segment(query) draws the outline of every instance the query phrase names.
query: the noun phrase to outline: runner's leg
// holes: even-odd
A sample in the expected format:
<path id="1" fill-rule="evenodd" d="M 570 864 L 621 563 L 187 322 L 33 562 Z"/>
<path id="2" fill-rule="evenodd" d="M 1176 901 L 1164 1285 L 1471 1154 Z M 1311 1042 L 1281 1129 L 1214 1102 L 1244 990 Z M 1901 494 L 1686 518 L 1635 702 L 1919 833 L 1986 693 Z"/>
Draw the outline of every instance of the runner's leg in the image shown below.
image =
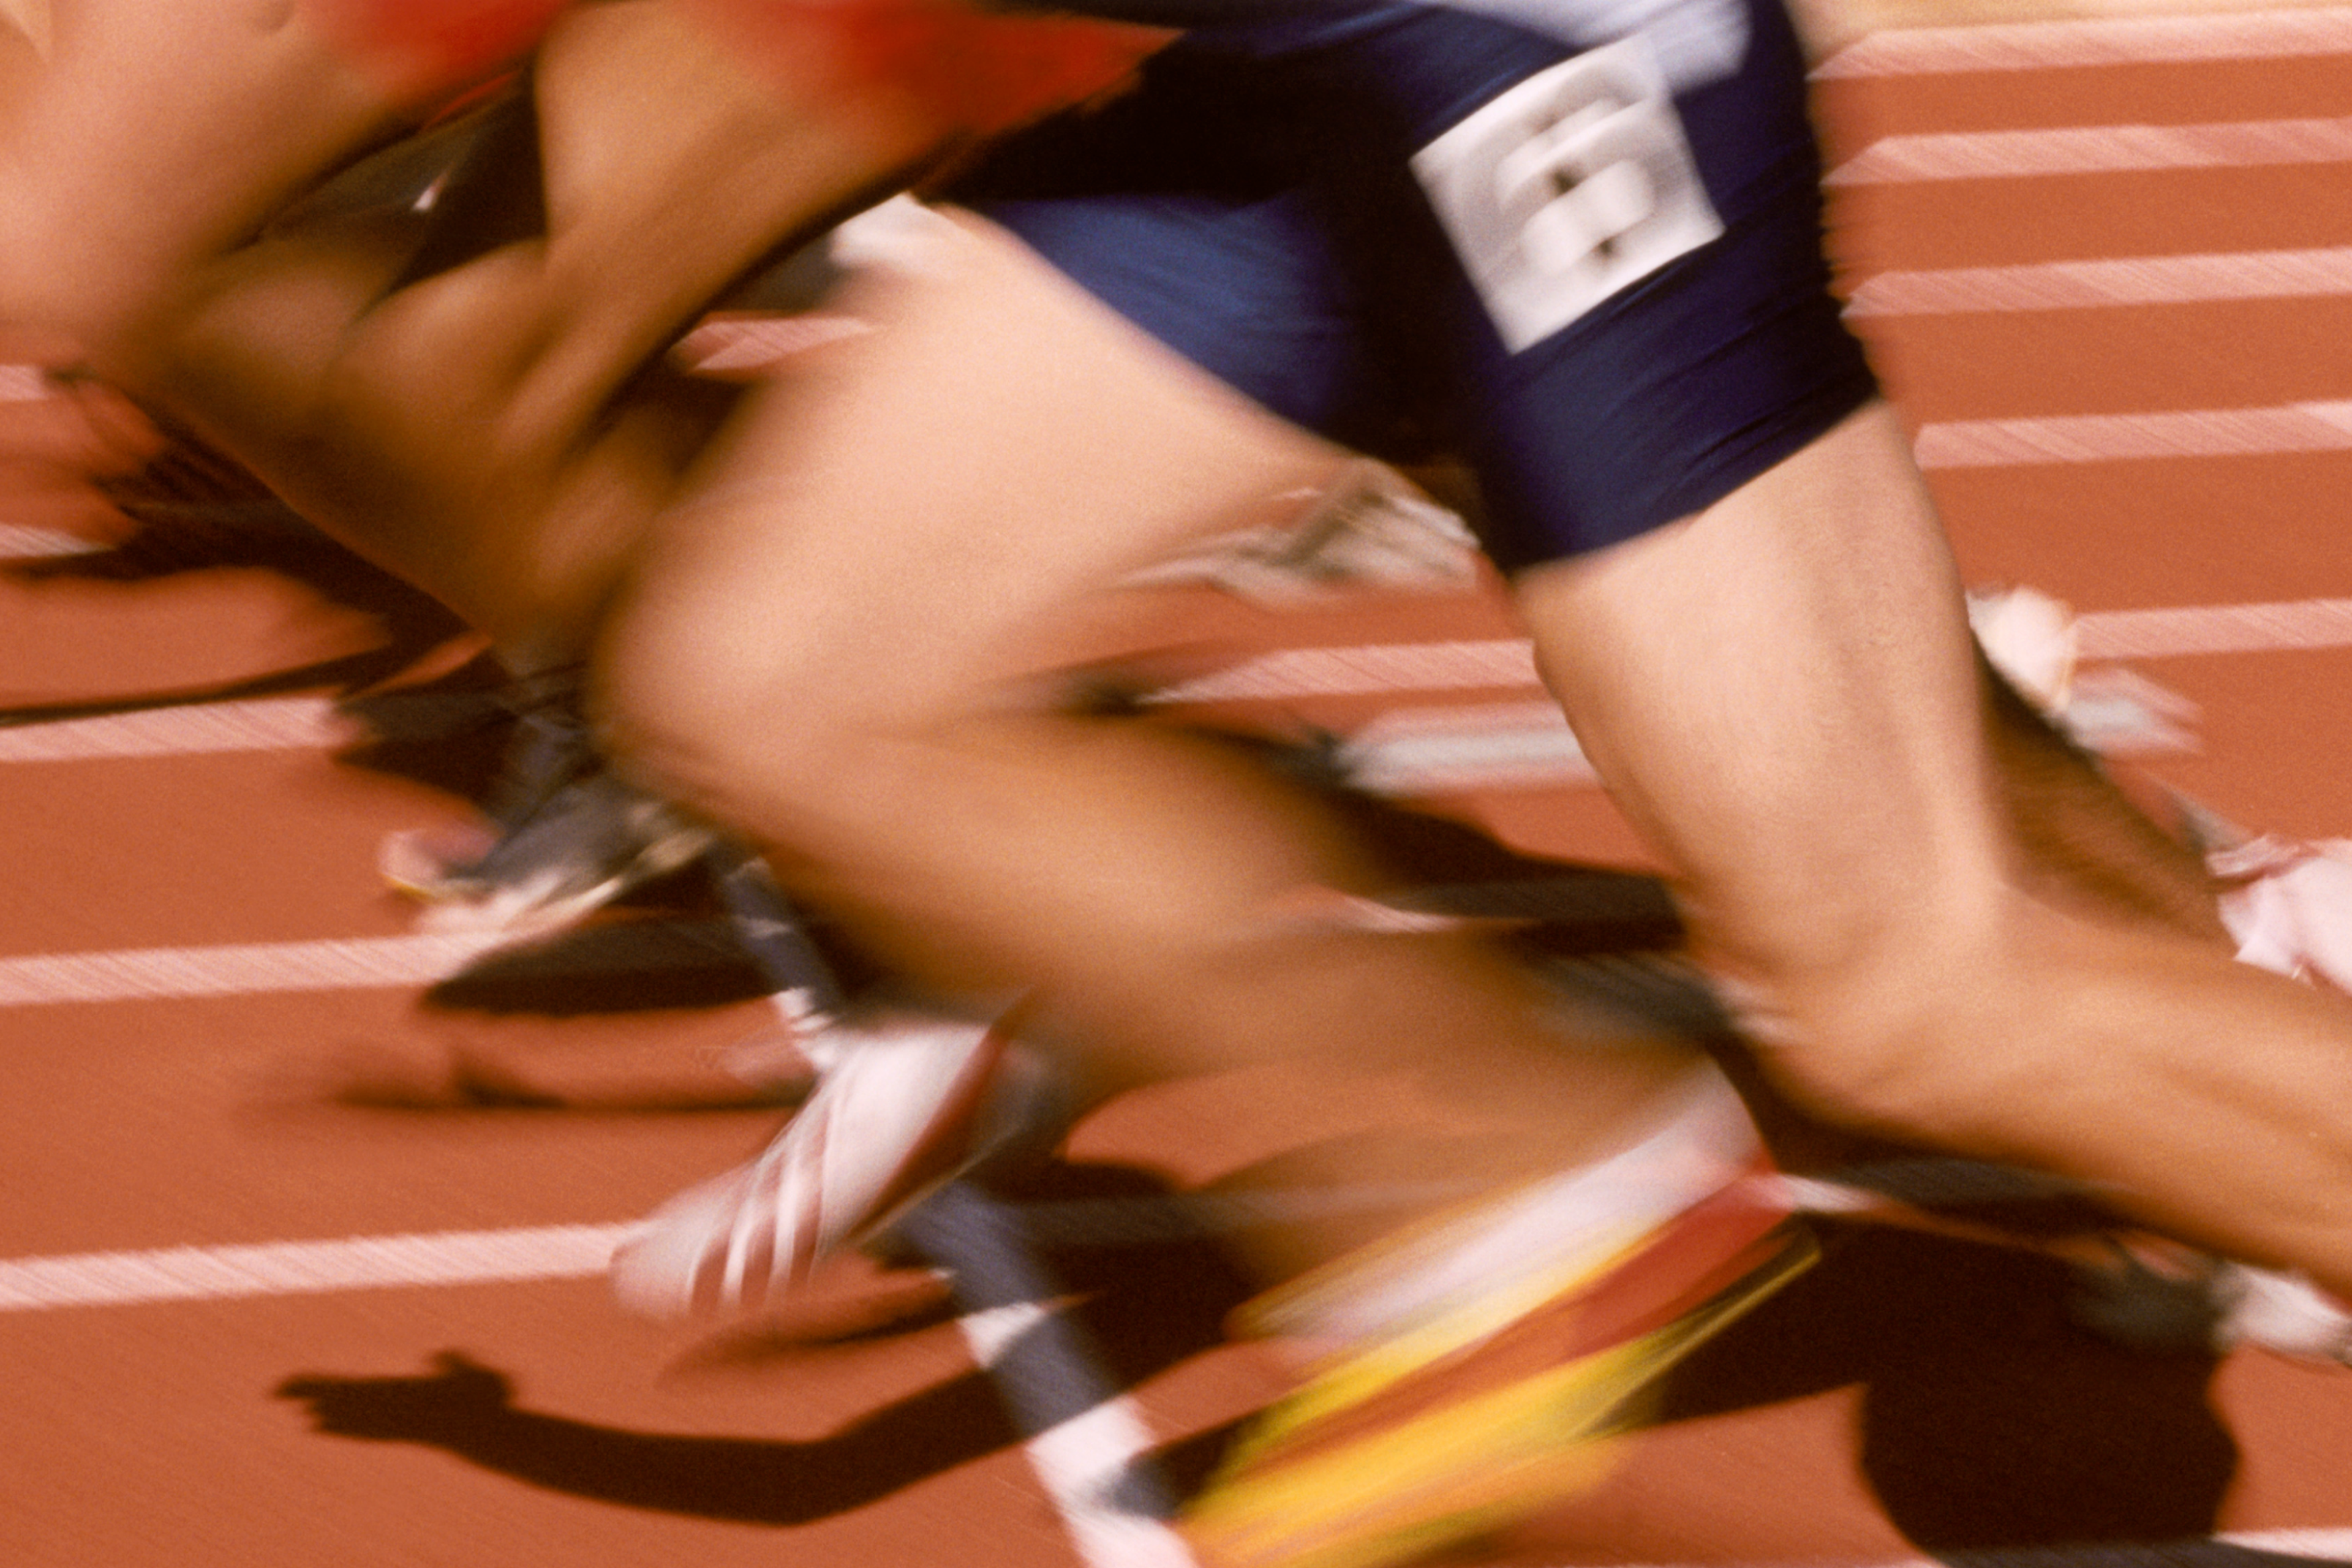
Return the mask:
<path id="1" fill-rule="evenodd" d="M 161 6 L 112 0 L 73 0 L 57 6 L 47 62 L 0 145 L 0 320 L 37 322 L 90 344 L 115 344 L 164 307 L 193 265 L 241 238 L 351 149 L 398 128 L 403 105 L 346 58 L 309 9 L 265 0 Z"/>
<path id="2" fill-rule="evenodd" d="M 1769 1063 L 1804 1098 L 1832 1115 L 1898 1135 L 2080 1177 L 2140 1218 L 2241 1257 L 2301 1268 L 2339 1292 L 2352 1282 L 2352 1018 L 2338 1001 L 2234 963 L 2210 942 L 2088 919 L 2025 894 L 1994 800 L 1957 585 L 1933 513 L 1892 414 L 1874 407 L 1693 519 L 1612 552 L 1527 573 L 1518 588 L 1545 671 L 1614 795 L 1673 862 L 1698 949 L 1743 1002 Z"/>
<path id="3" fill-rule="evenodd" d="M 1482 1139 L 1445 1171 L 1475 1184 L 1528 1176 L 1612 1147 L 1687 1079 L 1688 1047 L 1596 1011 L 1569 1031 L 1613 1048 L 1565 1058 L 1541 999 L 1519 972 L 1461 935 L 1371 936 L 1281 919 L 1304 890 L 1378 891 L 1380 873 L 1304 800 L 1218 751 L 1136 724 L 1066 717 L 1022 701 L 1013 687 L 1072 606 L 1265 496 L 1318 478 L 1335 460 L 1159 351 L 1009 242 L 977 229 L 960 239 L 950 269 L 908 289 L 876 334 L 835 348 L 828 365 L 765 392 L 696 488 L 661 523 L 647 563 L 599 649 L 600 689 L 609 743 L 651 784 L 755 834 L 787 882 L 854 923 L 897 963 L 950 984 L 1034 984 L 1049 1016 L 1118 1083 L 1303 1058 L 1410 1089 L 1413 1115 Z M 1285 1252 L 1291 1266 L 1359 1239 L 1332 1226 Z M 1326 1178 L 1367 1179 L 1362 1150 L 1336 1154 Z"/>
<path id="4" fill-rule="evenodd" d="M 299 228 L 225 258 L 206 269 L 152 384 L 177 408 L 268 479 L 308 516 L 449 604 L 528 666 L 578 658 L 592 619 L 635 535 L 715 416 L 710 395 L 645 368 L 705 303 L 768 252 L 922 157 L 943 132 L 908 105 L 747 71 L 690 6 L 657 0 L 593 6 L 558 24 L 535 66 L 530 107 L 501 124 L 475 164 L 487 194 L 445 203 L 444 230 L 490 219 L 487 239 L 429 237 L 412 221 L 378 217 Z M 425 246 L 448 254 L 446 264 L 414 260 Z"/>

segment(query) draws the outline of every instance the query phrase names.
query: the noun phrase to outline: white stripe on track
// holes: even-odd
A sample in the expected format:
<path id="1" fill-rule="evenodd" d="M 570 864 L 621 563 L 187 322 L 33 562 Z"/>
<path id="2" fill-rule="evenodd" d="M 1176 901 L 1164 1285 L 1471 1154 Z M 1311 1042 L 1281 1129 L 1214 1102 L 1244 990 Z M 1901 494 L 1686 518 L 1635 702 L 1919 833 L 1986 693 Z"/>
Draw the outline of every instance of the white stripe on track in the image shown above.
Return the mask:
<path id="1" fill-rule="evenodd" d="M 489 951 L 512 942 L 513 938 L 467 932 L 409 934 L 377 938 L 146 949 L 0 958 L 0 1006 L 94 1003 L 422 985 L 450 976 Z"/>
<path id="2" fill-rule="evenodd" d="M 605 1272 L 613 1249 L 638 1229 L 634 1223 L 459 1232 L 422 1233 L 246 1245 L 108 1252 L 0 1260 L 0 1312 L 382 1289 L 530 1281 L 592 1277 Z"/>
<path id="3" fill-rule="evenodd" d="M 641 1230 L 641 1221 L 467 1231 L 428 1232 L 0 1258 L 0 1312 L 291 1294 L 583 1278 L 605 1273 L 613 1251 Z M 1197 1237 L 1204 1220 L 1214 1227 L 1242 1228 L 1263 1222 L 1266 1213 L 1314 1213 L 1334 1201 L 1330 1194 L 1276 1190 L 1252 1202 L 1204 1205 L 1196 1212 L 1144 1200 L 1097 1200 L 1045 1206 L 1062 1214 L 1092 1216 L 1097 1236 L 1123 1216 L 1149 1241 Z M 986 1366 L 1058 1304 L 1023 1303 L 965 1317 L 965 1332 L 977 1358 Z M 1368 1188 L 1360 1195 L 1339 1194 L 1340 1207 L 1388 1205 L 1398 1200 L 1391 1189 Z"/>
<path id="4" fill-rule="evenodd" d="M 2316 401 L 2275 406 L 1950 421 L 1926 425 L 1918 432 L 1914 449 L 1922 468 L 1930 469 L 2192 458 L 2233 457 L 2352 450 L 2352 401 Z"/>
<path id="5" fill-rule="evenodd" d="M 185 705 L 79 719 L 0 727 L 0 763 L 47 763 L 329 747 L 349 742 L 357 732 L 327 699 L 289 698 Z"/>
<path id="6" fill-rule="evenodd" d="M 2317 7 L 2310 9 L 1889 29 L 1860 40 L 1822 63 L 1815 75 L 1827 79 L 1987 71 L 2036 70 L 2135 64 L 2280 58 L 2352 53 L 2352 9 Z"/>
<path id="7" fill-rule="evenodd" d="M 2327 248 L 2167 256 L 1882 273 L 1866 280 L 1854 292 L 1847 312 L 1858 317 L 2040 310 L 2352 295 L 2352 247 Z"/>
<path id="8" fill-rule="evenodd" d="M 74 534 L 18 525 L 0 523 L 0 560 L 46 560 L 99 552 L 103 547 Z"/>
<path id="9" fill-rule="evenodd" d="M 569 975 L 668 974 L 740 966 L 745 961 L 726 921 L 712 920 L 593 926 L 562 934 L 551 946 L 532 949 L 530 938 L 511 931 L 423 931 L 387 937 L 109 951 L 0 958 L 0 1006 L 88 1004 L 429 985 L 456 976 L 489 954 L 507 952 L 514 973 L 545 979 Z"/>
<path id="10" fill-rule="evenodd" d="M 2116 659 L 2222 653 L 2308 650 L 2352 646 L 2352 599 L 2337 598 L 2233 605 L 2102 612 L 2082 616 L 2077 622 L 2080 655 L 2086 659 Z"/>
<path id="11" fill-rule="evenodd" d="M 2352 117 L 2168 125 L 2123 125 L 1887 136 L 1827 174 L 1830 186 L 1879 184 L 2327 163 L 2352 161 Z"/>

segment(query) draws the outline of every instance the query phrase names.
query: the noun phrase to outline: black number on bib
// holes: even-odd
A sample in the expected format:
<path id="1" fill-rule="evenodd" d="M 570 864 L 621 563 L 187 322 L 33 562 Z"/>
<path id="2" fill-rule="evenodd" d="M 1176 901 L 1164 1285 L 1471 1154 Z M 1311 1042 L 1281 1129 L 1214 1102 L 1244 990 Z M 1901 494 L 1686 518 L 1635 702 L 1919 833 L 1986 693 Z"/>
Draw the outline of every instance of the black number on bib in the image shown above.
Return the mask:
<path id="1" fill-rule="evenodd" d="M 1631 283 L 1717 237 L 1723 228 L 1701 182 L 1671 94 L 1645 37 L 1636 35 L 1563 62 L 1496 97 L 1414 156 L 1412 164 L 1506 343 L 1515 353 L 1545 340 Z"/>

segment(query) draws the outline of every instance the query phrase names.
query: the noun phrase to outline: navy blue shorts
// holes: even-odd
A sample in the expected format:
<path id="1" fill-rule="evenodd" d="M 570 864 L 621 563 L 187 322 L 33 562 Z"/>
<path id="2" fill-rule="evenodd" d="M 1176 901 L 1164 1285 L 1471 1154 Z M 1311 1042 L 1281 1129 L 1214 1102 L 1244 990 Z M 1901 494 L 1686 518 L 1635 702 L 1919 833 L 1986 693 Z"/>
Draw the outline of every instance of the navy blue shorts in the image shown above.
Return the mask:
<path id="1" fill-rule="evenodd" d="M 1729 12 L 1746 29 L 1712 65 L 1654 29 L 1598 43 L 1459 9 L 1393 0 L 1323 0 L 1202 24 L 1150 64 L 1136 92 L 1034 129 L 995 151 L 947 194 L 1005 226 L 1097 297 L 1237 391 L 1305 427 L 1385 456 L 1439 445 L 1471 462 L 1485 496 L 1484 543 L 1500 566 L 1519 569 L 1609 546 L 1702 509 L 1815 439 L 1875 392 L 1867 363 L 1839 320 L 1821 248 L 1820 163 L 1806 113 L 1802 58 L 1784 14 L 1769 0 L 1661 0 L 1647 10 Z"/>

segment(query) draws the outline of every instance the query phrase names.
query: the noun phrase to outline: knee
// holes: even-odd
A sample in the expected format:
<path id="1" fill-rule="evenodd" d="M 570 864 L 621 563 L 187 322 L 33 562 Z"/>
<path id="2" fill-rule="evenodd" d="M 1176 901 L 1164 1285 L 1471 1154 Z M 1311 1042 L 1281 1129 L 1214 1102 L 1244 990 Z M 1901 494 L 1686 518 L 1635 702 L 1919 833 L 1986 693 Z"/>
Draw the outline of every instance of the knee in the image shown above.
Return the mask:
<path id="1" fill-rule="evenodd" d="M 831 700 L 822 672 L 795 658 L 787 635 L 758 639 L 728 634 L 724 608 L 631 591 L 600 629 L 591 660 L 590 704 L 602 751 L 637 783 L 683 805 L 739 826 L 759 826 L 766 837 L 803 810 L 841 796 L 860 736 L 854 714 Z"/>
<path id="2" fill-rule="evenodd" d="M 2032 1058 L 2036 1039 L 2032 973 L 2020 903 L 1986 919 L 1942 927 L 1891 920 L 1832 959 L 1801 965 L 1748 966 L 1740 973 L 1717 975 L 1722 995 L 1771 1076 L 1798 1101 L 1833 1121 L 1907 1141 L 1974 1147 L 1990 1134 L 2017 1094 L 2031 1093 L 2045 1068 Z"/>
<path id="3" fill-rule="evenodd" d="M 321 384 L 320 420 L 341 431 L 383 438 L 385 431 L 399 432 L 410 444 L 460 445 L 486 473 L 528 458 L 535 443 L 519 427 L 518 401 L 561 327 L 532 295 L 536 246 L 510 247 L 440 275 L 399 288 L 362 309 L 345 333 Z"/>

